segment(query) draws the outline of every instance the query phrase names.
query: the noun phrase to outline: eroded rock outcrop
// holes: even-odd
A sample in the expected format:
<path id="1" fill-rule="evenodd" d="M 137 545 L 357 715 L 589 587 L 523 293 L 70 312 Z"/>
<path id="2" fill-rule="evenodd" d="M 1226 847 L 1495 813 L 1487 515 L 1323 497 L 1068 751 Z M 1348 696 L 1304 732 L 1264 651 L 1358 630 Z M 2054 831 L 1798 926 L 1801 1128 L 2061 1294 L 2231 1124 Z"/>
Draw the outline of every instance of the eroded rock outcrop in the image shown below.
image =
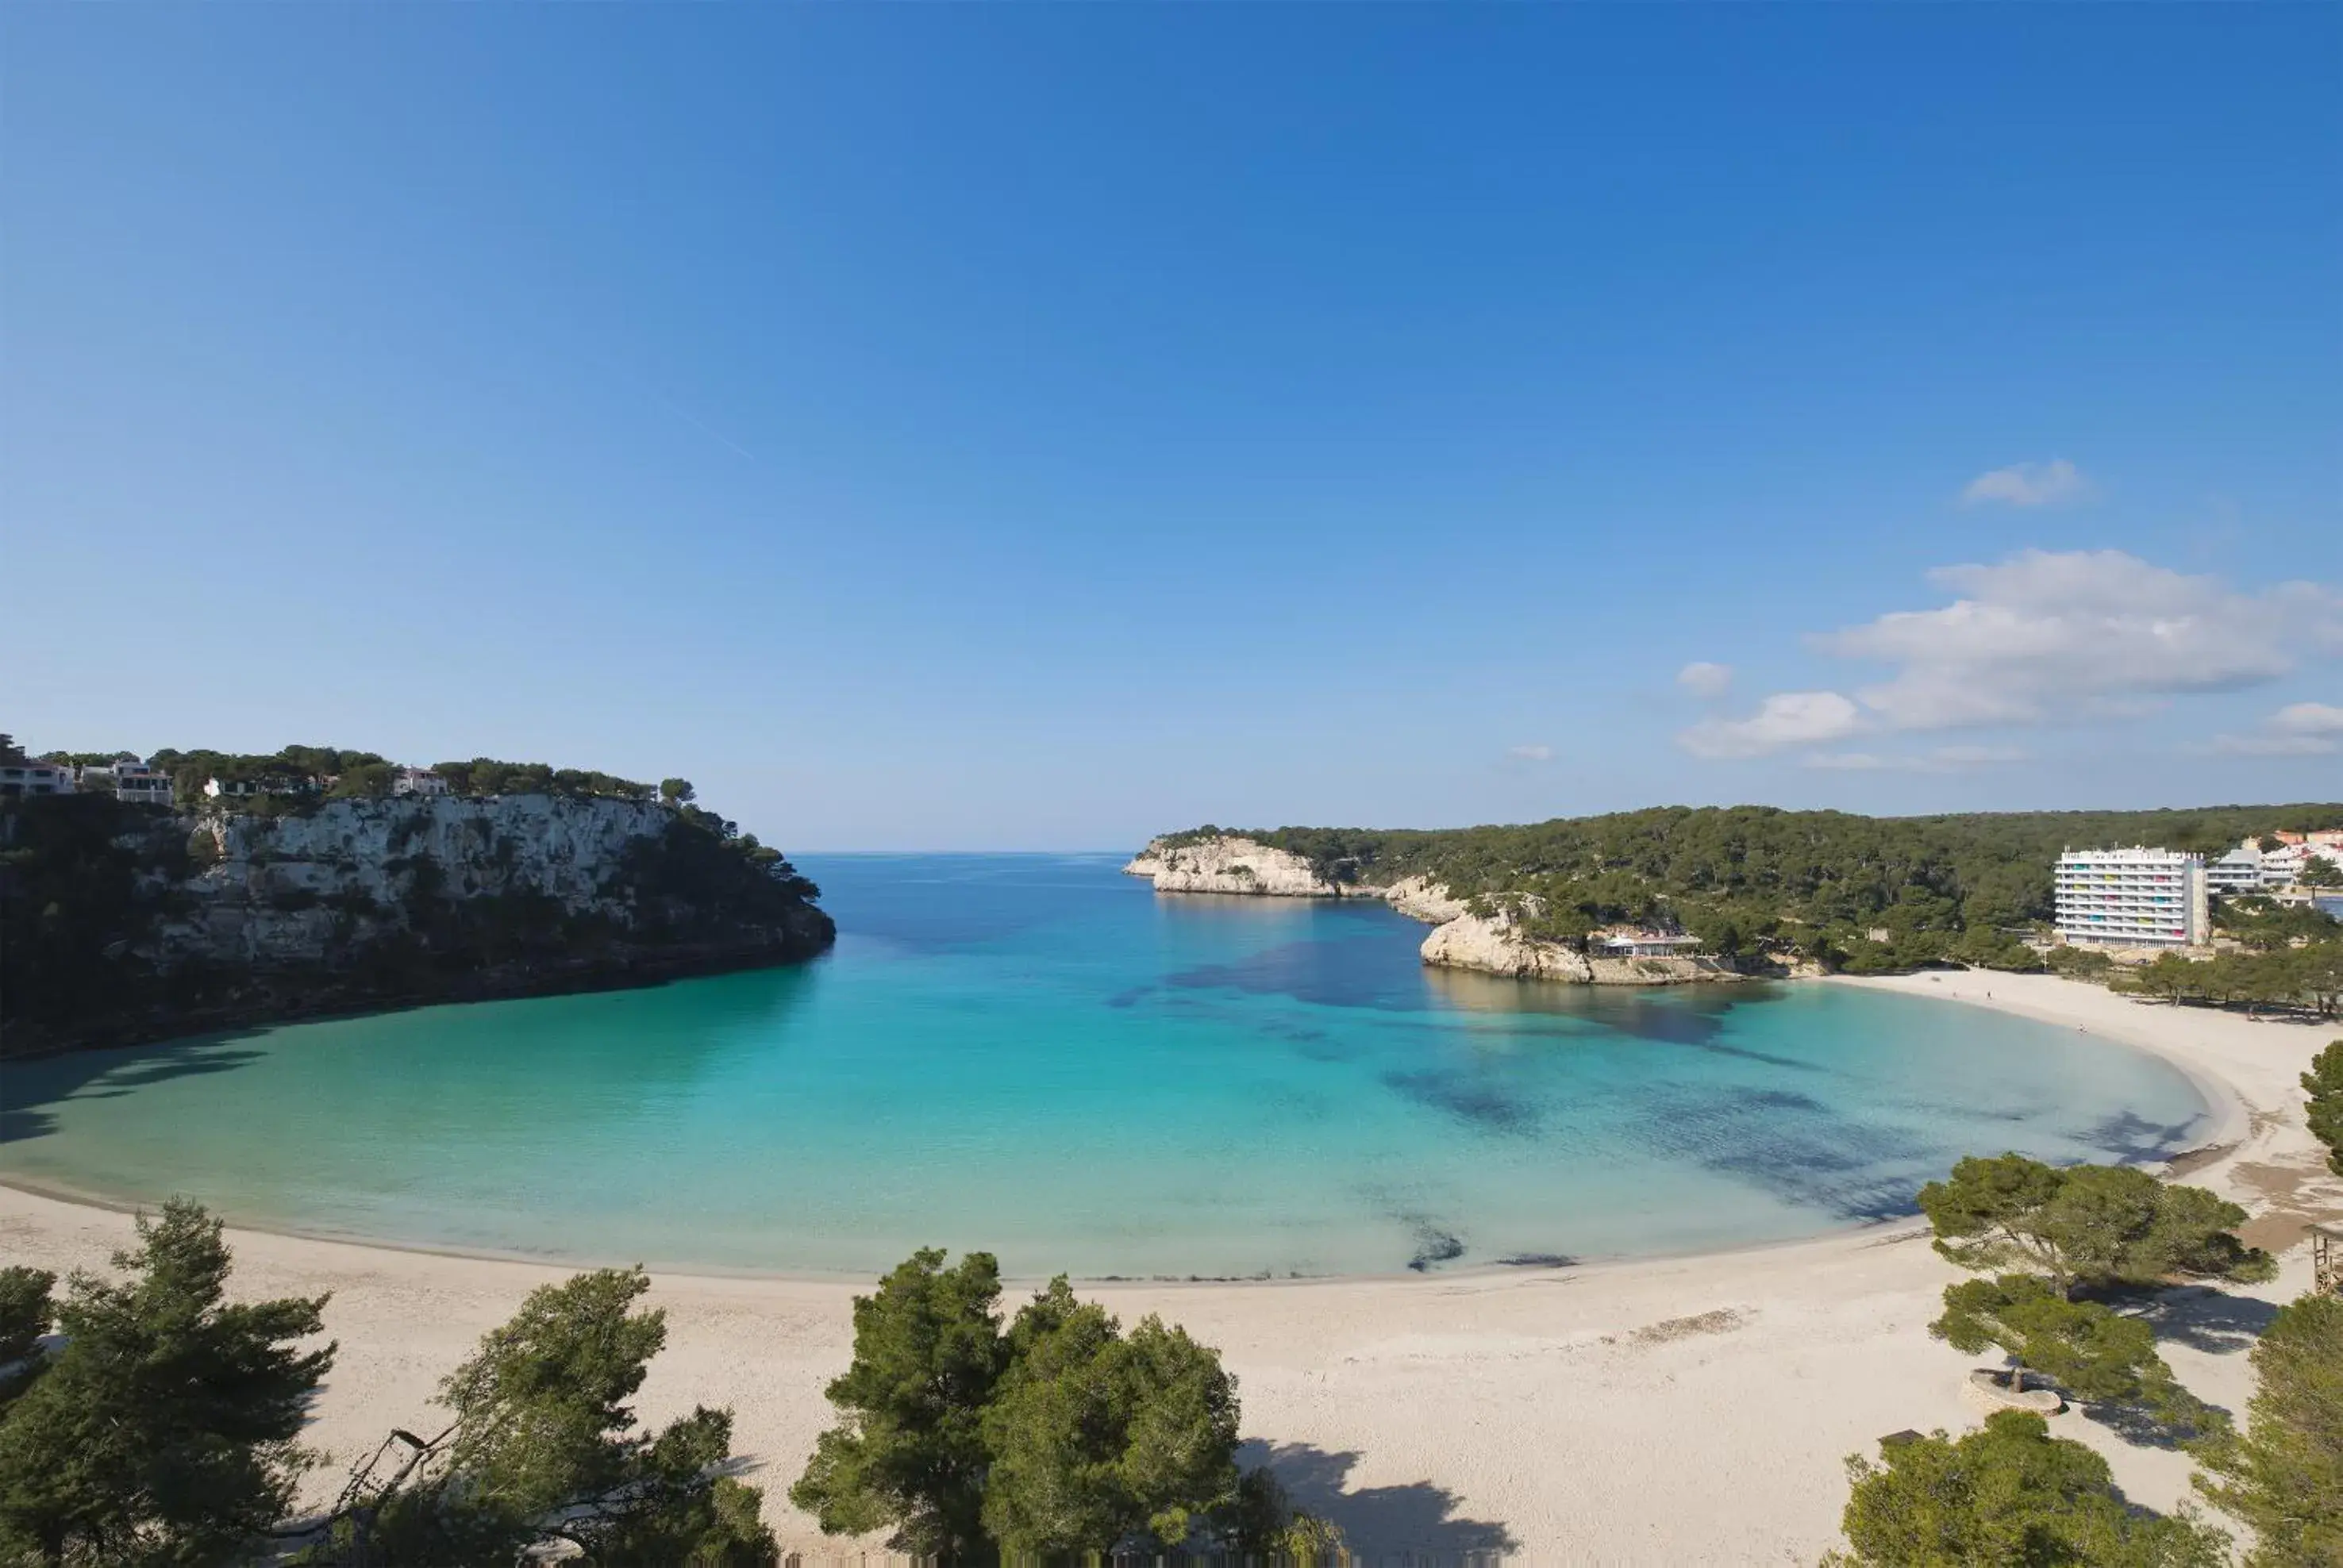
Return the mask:
<path id="1" fill-rule="evenodd" d="M 191 960 L 267 963 L 325 961 L 337 947 L 357 947 L 428 923 L 430 904 L 515 898 L 552 901 L 566 920 L 595 920 L 623 932 L 650 933 L 679 911 L 660 909 L 625 871 L 629 861 L 662 841 L 674 816 L 657 803 L 533 795 L 485 799 L 334 800 L 307 814 L 274 817 L 225 814 L 197 818 L 190 833 L 197 862 L 213 862 L 177 885 L 179 912 L 158 920 L 136 950 L 166 967 Z"/>
<path id="2" fill-rule="evenodd" d="M 1422 921 L 1437 925 L 1457 920 L 1468 912 L 1467 902 L 1452 895 L 1445 886 L 1423 876 L 1411 876 L 1383 890 L 1383 896 L 1398 912 Z"/>
<path id="3" fill-rule="evenodd" d="M 1425 938 L 1419 952 L 1424 964 L 1469 970 L 1503 977 L 1591 983 L 1594 977 L 1588 959 L 1561 943 L 1539 940 L 1523 934 L 1513 916 L 1499 910 L 1484 916 L 1466 913 L 1440 926 Z"/>
<path id="4" fill-rule="evenodd" d="M 1158 838 L 1123 868 L 1127 874 L 1150 878 L 1160 892 L 1208 892 L 1290 897 L 1382 899 L 1401 913 L 1435 926 L 1419 950 L 1424 964 L 1505 977 L 1603 985 L 1664 985 L 1743 978 L 1731 967 L 1709 957 L 1591 958 L 1567 944 L 1529 937 L 1521 928 L 1519 915 L 1525 907 L 1534 914 L 1535 904 L 1503 903 L 1480 914 L 1442 883 L 1417 874 L 1383 885 L 1365 877 L 1355 882 L 1332 882 L 1300 855 L 1234 833 Z"/>

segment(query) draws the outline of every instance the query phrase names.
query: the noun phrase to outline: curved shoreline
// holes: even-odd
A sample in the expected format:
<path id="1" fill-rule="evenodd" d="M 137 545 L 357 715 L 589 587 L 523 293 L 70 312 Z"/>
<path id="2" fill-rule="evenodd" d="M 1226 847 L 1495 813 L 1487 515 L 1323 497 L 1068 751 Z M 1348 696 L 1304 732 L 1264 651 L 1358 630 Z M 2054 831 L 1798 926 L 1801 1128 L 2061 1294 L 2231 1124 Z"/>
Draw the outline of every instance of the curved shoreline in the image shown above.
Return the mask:
<path id="1" fill-rule="evenodd" d="M 1841 1244 L 1873 1244 L 1921 1233 L 1915 1215 L 1850 1221 L 1814 1234 L 1674 1251 L 1580 1258 L 1534 1263 L 1480 1262 L 1431 1271 L 1403 1269 L 1368 1272 L 1225 1275 L 1066 1275 L 1071 1284 L 1086 1289 L 1138 1288 L 1170 1291 L 1210 1287 L 1257 1289 L 1381 1284 L 1408 1287 L 1429 1282 L 1473 1283 L 1754 1254 Z M 455 1261 L 506 1265 L 568 1273 L 600 1268 L 633 1266 L 641 1261 L 619 1256 L 576 1256 L 442 1245 L 238 1220 L 227 1223 L 228 1233 Z M 644 1265 L 655 1278 L 682 1282 L 743 1282 L 861 1290 L 873 1282 L 873 1271 L 735 1268 L 703 1263 Z M 154 1202 L 125 1200 L 0 1173 L 0 1192 L 127 1219 L 153 1210 Z M 1002 1273 L 1002 1283 L 1011 1290 L 1043 1287 L 1053 1275 Z M 2194 1149 L 2174 1155 L 2177 1160 L 2198 1152 Z M 0 1221 L 10 1212 L 0 1201 Z"/>
<path id="2" fill-rule="evenodd" d="M 1220 1350 L 1242 1385 L 1248 1463 L 1271 1458 L 1304 1501 L 1346 1525 L 1362 1547 L 1446 1553 L 1507 1538 L 1523 1560 L 1673 1563 L 1815 1559 L 1836 1541 L 1843 1457 L 1901 1429 L 1974 1424 L 1958 1390 L 1969 1362 L 1926 1334 L 1952 1271 L 1923 1241 L 1919 1226 L 1890 1226 L 1729 1251 L 1468 1273 L 1257 1282 L 1090 1282 L 1081 1292 L 1125 1319 L 1159 1312 Z M 236 1296 L 331 1293 L 326 1325 L 343 1348 L 308 1438 L 347 1462 L 393 1426 L 427 1420 L 437 1382 L 532 1288 L 574 1271 L 541 1260 L 489 1260 L 236 1229 Z M 783 1495 L 830 1414 L 820 1392 L 850 1353 L 850 1298 L 867 1282 L 655 1272 L 653 1297 L 669 1313 L 669 1338 L 639 1401 L 654 1422 L 703 1402 L 728 1405 L 783 1546 L 820 1557 L 878 1544 L 827 1540 Z M 2337 1029 L 2149 1006 L 2050 977 L 1949 974 L 1852 982 L 1976 1003 L 2103 1033 L 2178 1062 L 2216 1085 L 2245 1134 L 2187 1178 L 2247 1204 L 2262 1221 L 2343 1209 L 2343 1184 L 2325 1176 L 2292 1078 Z M 57 1270 L 102 1266 L 130 1231 L 124 1212 L 0 1189 L 0 1258 Z M 2127 1496 L 2160 1509 L 2188 1497 L 2187 1456 L 2132 1448 L 2072 1412 L 2054 1425 L 2105 1452 Z M 2245 1357 L 2166 1342 L 2167 1357 L 2193 1392 L 2235 1409 L 2247 1392 Z M 2263 1300 L 2285 1300 L 2308 1284 L 2304 1249 L 2293 1250 Z M 328 1494 L 339 1480 L 330 1466 L 312 1478 Z M 1679 1494 L 1709 1499 L 1701 1511 L 1671 1505 Z"/>
<path id="3" fill-rule="evenodd" d="M 2145 1032 L 2105 1030 L 2105 1037 L 2122 1046 L 2158 1059 L 2180 1072 L 2197 1091 L 2214 1123 L 2200 1144 L 2170 1156 L 2166 1164 L 2238 1141 L 2250 1131 L 2252 1109 L 2232 1081 L 2208 1070 L 2202 1060 Z M 1959 971 L 1967 984 L 1983 994 L 1935 994 L 1926 988 L 1943 984 L 1948 971 L 1918 971 L 1911 974 L 1882 977 L 1827 976 L 1819 981 L 1923 997 L 1927 1000 L 1981 1008 L 2088 1034 L 2092 1031 L 2068 1014 L 2013 1000 L 1996 1000 L 1991 994 L 1992 978 L 1980 979 L 1986 971 Z M 2001 976 L 2004 980 L 2026 979 L 2022 976 Z"/>
<path id="4" fill-rule="evenodd" d="M 1203 1286 L 1321 1285 L 1383 1282 L 1403 1284 L 1432 1279 L 1464 1282 L 1765 1252 L 1837 1242 L 1864 1244 L 1915 1226 L 1916 1211 L 1880 1217 L 1828 1221 L 1803 1233 L 1758 1239 L 1701 1241 L 1654 1250 L 1580 1252 L 1571 1248 L 1561 1261 L 1507 1262 L 1492 1259 L 1425 1269 L 1403 1266 L 1303 1272 L 1192 1273 L 1084 1273 L 1064 1271 L 1077 1284 L 1172 1289 Z M 601 1251 L 588 1248 L 504 1246 L 393 1235 L 230 1212 L 223 1213 L 232 1231 L 402 1254 L 569 1271 L 639 1264 L 667 1279 L 768 1282 L 836 1287 L 861 1286 L 875 1276 L 876 1270 L 733 1264 L 694 1259 L 649 1261 L 636 1250 Z M 2102 1036 L 2170 1065 L 2189 1081 L 2211 1124 L 2193 1143 L 2138 1162 L 2165 1168 L 2239 1141 L 2248 1125 L 2247 1109 L 2233 1086 L 2187 1055 L 2103 1027 Z M 1913 995 L 1923 1000 L 1963 1002 L 2058 1028 L 2079 1027 L 2063 1012 L 1940 990 L 1942 973 L 1876 978 L 1830 977 L 1824 983 Z M 131 1196 L 61 1180 L 0 1169 L 0 1189 L 127 1216 L 154 1206 L 167 1193 L 156 1190 Z M 1001 1277 L 1011 1287 L 1045 1283 L 1050 1275 L 1010 1272 Z"/>

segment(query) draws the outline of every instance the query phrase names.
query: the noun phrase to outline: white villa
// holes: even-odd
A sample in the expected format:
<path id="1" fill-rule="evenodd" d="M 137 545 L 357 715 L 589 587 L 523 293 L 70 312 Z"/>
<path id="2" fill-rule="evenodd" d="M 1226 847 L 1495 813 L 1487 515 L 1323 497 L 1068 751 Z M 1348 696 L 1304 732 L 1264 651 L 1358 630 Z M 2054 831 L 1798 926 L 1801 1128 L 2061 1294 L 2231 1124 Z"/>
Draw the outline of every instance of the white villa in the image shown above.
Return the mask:
<path id="1" fill-rule="evenodd" d="M 78 780 L 83 786 L 104 780 L 117 799 L 128 803 L 169 806 L 174 802 L 173 780 L 168 775 L 134 759 L 84 767 L 78 770 Z"/>
<path id="2" fill-rule="evenodd" d="M 0 796 L 15 797 L 69 794 L 75 792 L 75 770 L 71 766 L 35 761 L 0 762 Z"/>
<path id="3" fill-rule="evenodd" d="M 2205 873 L 2209 891 L 2225 895 L 2258 893 L 2266 884 L 2266 859 L 2255 841 L 2248 840 L 2206 865 Z"/>
<path id="4" fill-rule="evenodd" d="M 2200 944 L 2210 937 L 2207 871 L 2200 856 L 2137 846 L 2129 849 L 2064 852 L 2056 867 L 2056 930 L 2062 941 L 2114 947 L 2184 947 Z"/>
<path id="5" fill-rule="evenodd" d="M 316 779 L 282 774 L 272 774 L 255 779 L 224 779 L 216 776 L 206 779 L 202 791 L 209 799 L 249 799 L 264 796 L 287 797 L 317 793 L 321 787 Z"/>
<path id="6" fill-rule="evenodd" d="M 2337 835 L 2315 834 L 2308 836 L 2280 835 L 2294 841 L 2285 842 L 2279 848 L 2262 856 L 2265 889 L 2287 888 L 2295 885 L 2314 859 L 2321 859 L 2343 867 L 2343 842 L 2334 842 Z"/>
<path id="7" fill-rule="evenodd" d="M 394 796 L 437 797 L 450 794 L 450 787 L 446 778 L 430 769 L 401 766 L 392 779 L 391 791 Z"/>

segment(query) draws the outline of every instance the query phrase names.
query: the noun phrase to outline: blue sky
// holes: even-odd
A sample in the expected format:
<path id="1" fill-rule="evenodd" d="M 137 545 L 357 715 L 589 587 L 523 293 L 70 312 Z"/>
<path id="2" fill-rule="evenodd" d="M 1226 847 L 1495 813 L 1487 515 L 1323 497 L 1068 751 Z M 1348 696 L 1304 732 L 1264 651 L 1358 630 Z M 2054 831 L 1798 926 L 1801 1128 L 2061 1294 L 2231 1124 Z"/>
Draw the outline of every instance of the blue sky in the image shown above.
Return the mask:
<path id="1" fill-rule="evenodd" d="M 1889 811 L 2343 797 L 2343 11 L 2332 6 L 15 7 L 0 8 L 0 518 L 8 633 L 0 724 L 39 747 L 365 745 L 415 760 L 483 753 L 693 779 L 743 824 L 789 848 L 1111 847 L 1194 821 L 1452 824 L 1676 802 L 1754 801 Z"/>

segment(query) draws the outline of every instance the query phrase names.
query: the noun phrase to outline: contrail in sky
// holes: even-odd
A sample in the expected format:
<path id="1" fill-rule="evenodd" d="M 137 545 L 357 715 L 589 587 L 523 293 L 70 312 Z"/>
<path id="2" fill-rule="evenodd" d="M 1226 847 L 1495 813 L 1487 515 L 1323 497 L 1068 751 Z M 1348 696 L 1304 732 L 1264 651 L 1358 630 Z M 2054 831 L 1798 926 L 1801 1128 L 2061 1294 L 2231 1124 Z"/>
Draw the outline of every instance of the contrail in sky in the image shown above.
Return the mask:
<path id="1" fill-rule="evenodd" d="M 652 397 L 679 417 L 745 458 L 763 466 L 763 458 L 719 433 L 672 399 L 646 383 L 644 387 Z"/>

